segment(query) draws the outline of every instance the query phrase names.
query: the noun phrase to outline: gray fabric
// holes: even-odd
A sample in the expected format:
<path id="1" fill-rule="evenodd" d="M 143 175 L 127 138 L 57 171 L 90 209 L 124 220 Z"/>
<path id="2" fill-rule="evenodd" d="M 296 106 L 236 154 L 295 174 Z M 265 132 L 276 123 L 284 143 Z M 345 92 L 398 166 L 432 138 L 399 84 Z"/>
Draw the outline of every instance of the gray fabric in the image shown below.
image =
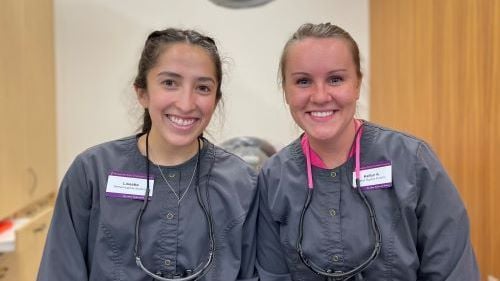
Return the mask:
<path id="1" fill-rule="evenodd" d="M 76 158 L 62 181 L 38 276 L 38 281 L 123 280 L 152 280 L 136 265 L 133 251 L 135 222 L 142 200 L 111 198 L 105 196 L 107 177 L 111 171 L 146 174 L 145 157 L 138 151 L 136 135 L 97 146 L 86 151 Z M 209 190 L 210 205 L 214 220 L 216 251 L 211 269 L 202 280 L 257 280 L 255 272 L 255 230 L 258 208 L 258 198 L 256 188 L 256 176 L 252 169 L 239 158 L 206 142 L 201 152 L 200 184 L 202 197 L 206 200 L 206 186 L 208 170 L 213 158 L 213 151 L 216 150 L 216 160 L 211 174 Z M 176 198 L 161 176 L 157 167 L 150 162 L 150 173 L 155 179 L 153 196 L 143 216 L 141 226 L 141 246 L 140 253 L 144 265 L 153 272 L 181 272 L 199 265 L 206 260 L 209 240 L 206 220 L 196 198 L 194 183 L 178 206 Z M 196 157 L 176 167 L 161 167 L 175 191 L 182 193 L 190 178 L 196 162 Z"/>
<path id="2" fill-rule="evenodd" d="M 469 235 L 469 223 L 465 208 L 455 187 L 430 147 L 419 139 L 365 122 L 361 143 L 361 166 L 387 160 L 392 162 L 393 186 L 388 189 L 364 191 L 375 210 L 382 237 L 382 247 L 380 255 L 363 273 L 364 280 L 425 280 L 470 281 L 479 280 L 479 274 Z M 306 280 L 310 281 L 326 279 L 311 272 L 301 261 L 296 251 L 296 243 L 299 225 L 299 217 L 306 197 L 307 179 L 305 160 L 299 138 L 266 162 L 259 176 L 260 208 L 258 223 L 257 254 L 259 276 L 262 281 Z M 351 186 L 354 166 L 352 157 L 344 164 L 332 170 L 313 167 L 314 191 L 311 204 L 305 216 L 303 247 L 305 254 L 315 263 L 323 268 L 346 271 L 358 265 L 371 254 L 374 241 L 369 222 L 368 212 L 356 192 Z"/>

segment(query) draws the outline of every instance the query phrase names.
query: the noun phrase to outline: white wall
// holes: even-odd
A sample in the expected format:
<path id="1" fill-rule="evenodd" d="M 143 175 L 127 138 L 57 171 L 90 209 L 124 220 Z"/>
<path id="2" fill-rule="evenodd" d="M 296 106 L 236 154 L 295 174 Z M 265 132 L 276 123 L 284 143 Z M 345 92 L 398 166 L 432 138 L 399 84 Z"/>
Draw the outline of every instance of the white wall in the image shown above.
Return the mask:
<path id="1" fill-rule="evenodd" d="M 76 155 L 87 147 L 109 140 L 133 134 L 140 123 L 139 117 L 142 112 L 136 101 L 132 86 L 137 64 L 145 38 L 153 30 L 168 27 L 194 28 L 214 37 L 222 53 L 227 59 L 223 87 L 225 110 L 220 122 L 214 119 L 211 126 L 211 139 L 217 143 L 236 136 L 259 136 L 280 147 L 297 137 L 300 131 L 292 122 L 277 83 L 277 66 L 282 47 L 288 38 L 302 23 L 309 22 L 317 23 L 329 21 L 345 28 L 359 44 L 365 78 L 358 114 L 362 118 L 368 118 L 368 97 L 367 93 L 369 61 L 369 13 L 368 0 L 276 0 L 264 6 L 250 9 L 234 10 L 219 7 L 207 0 L 55 0 L 56 67 L 57 91 L 58 171 L 60 179 Z"/>

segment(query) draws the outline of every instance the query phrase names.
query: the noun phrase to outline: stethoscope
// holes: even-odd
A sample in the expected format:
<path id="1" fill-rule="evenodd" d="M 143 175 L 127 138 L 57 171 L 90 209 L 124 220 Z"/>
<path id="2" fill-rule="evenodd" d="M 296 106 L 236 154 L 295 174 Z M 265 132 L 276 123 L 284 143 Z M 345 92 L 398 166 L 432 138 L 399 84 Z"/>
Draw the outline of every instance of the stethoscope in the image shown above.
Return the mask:
<path id="1" fill-rule="evenodd" d="M 140 253 L 140 232 L 139 230 L 142 217 L 148 204 L 149 190 L 150 190 L 149 183 L 150 168 L 149 161 L 149 131 L 146 134 L 146 168 L 147 172 L 146 181 L 146 190 L 142 205 L 137 216 L 135 227 L 135 236 L 134 255 L 136 260 L 136 264 L 149 276 L 156 280 L 167 281 L 182 281 L 197 280 L 207 273 L 211 265 L 214 258 L 215 243 L 214 238 L 214 230 L 213 221 L 208 194 L 208 189 L 212 167 L 215 161 L 215 151 L 213 148 L 213 160 L 208 171 L 206 195 L 207 199 L 208 209 L 205 205 L 201 197 L 199 185 L 200 175 L 199 169 L 200 161 L 201 142 L 204 142 L 202 137 L 197 138 L 198 146 L 196 169 L 197 177 L 195 186 L 197 198 L 199 204 L 203 210 L 208 223 L 209 243 L 209 248 L 207 261 L 205 263 L 199 270 L 186 270 L 184 274 L 172 274 L 172 279 L 161 276 L 150 271 L 142 264 Z"/>
<path id="2" fill-rule="evenodd" d="M 308 144 L 305 150 L 308 180 L 307 196 L 300 216 L 299 227 L 299 231 L 296 245 L 296 249 L 302 261 L 310 270 L 319 275 L 326 277 L 328 281 L 341 280 L 348 280 L 353 277 L 355 277 L 359 280 L 363 280 L 361 272 L 369 266 L 373 262 L 380 252 L 381 246 L 382 244 L 380 230 L 376 218 L 374 209 L 361 189 L 360 180 L 360 142 L 363 123 L 362 123 L 356 131 L 355 138 L 355 178 L 357 193 L 361 198 L 369 213 L 372 232 L 375 238 L 373 249 L 371 254 L 367 259 L 357 266 L 350 270 L 345 272 L 336 270 L 322 268 L 314 263 L 303 253 L 302 242 L 304 234 L 304 217 L 306 212 L 310 205 L 313 192 L 313 185 L 311 161 L 309 146 Z"/>

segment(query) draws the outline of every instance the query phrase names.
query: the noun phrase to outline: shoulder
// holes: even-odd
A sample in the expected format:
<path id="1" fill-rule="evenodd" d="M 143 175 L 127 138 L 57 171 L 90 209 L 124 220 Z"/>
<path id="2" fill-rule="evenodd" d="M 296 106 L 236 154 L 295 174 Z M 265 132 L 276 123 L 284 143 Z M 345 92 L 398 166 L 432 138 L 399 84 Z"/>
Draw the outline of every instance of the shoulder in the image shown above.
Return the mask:
<path id="1" fill-rule="evenodd" d="M 299 177 L 304 173 L 306 161 L 302 149 L 300 142 L 300 137 L 299 137 L 281 149 L 275 154 L 266 160 L 259 174 L 259 187 L 263 188 L 266 186 L 271 186 L 276 187 L 283 180 L 285 175 L 287 179 Z"/>
<path id="2" fill-rule="evenodd" d="M 211 172 L 218 180 L 228 183 L 229 186 L 233 186 L 253 192 L 255 188 L 257 175 L 253 168 L 241 158 L 233 153 L 229 152 L 218 146 L 208 142 L 209 148 L 206 153 L 204 158 L 205 158 L 209 167 L 215 155 L 215 160 L 213 163 L 213 168 Z"/>
<path id="3" fill-rule="evenodd" d="M 129 152 L 132 150 L 137 149 L 137 137 L 134 135 L 114 140 L 102 143 L 88 148 L 78 155 L 77 158 L 88 158 L 102 156 L 111 154 L 124 153 Z"/>
<path id="4" fill-rule="evenodd" d="M 393 183 L 400 198 L 411 198 L 412 201 L 417 199 L 422 189 L 426 186 L 433 187 L 432 189 L 436 189 L 434 184 L 437 173 L 441 176 L 446 174 L 445 170 L 437 156 L 427 142 L 410 134 L 383 127 L 372 123 L 365 122 L 366 129 L 363 133 L 364 146 L 362 142 L 362 152 L 365 148 L 365 159 L 370 163 L 375 163 L 382 160 L 390 161 L 392 165 L 392 173 Z"/>
<path id="5" fill-rule="evenodd" d="M 431 147 L 426 141 L 407 133 L 398 131 L 368 122 L 365 122 L 361 146 L 365 153 L 366 158 L 371 159 L 380 160 L 380 158 L 384 158 L 393 162 L 393 166 L 404 167 L 408 173 L 414 173 L 417 167 L 423 165 L 435 165 L 440 166 L 439 159 Z"/>
<path id="6" fill-rule="evenodd" d="M 368 134 L 376 137 L 376 142 L 393 141 L 404 143 L 411 145 L 420 145 L 426 142 L 420 138 L 413 135 L 409 133 L 382 126 L 381 125 L 369 122 L 365 122 L 363 126 L 365 129 L 362 134 Z"/>
<path id="7" fill-rule="evenodd" d="M 299 137 L 281 149 L 275 154 L 270 157 L 264 164 L 262 170 L 263 172 L 267 172 L 273 170 L 281 169 L 286 166 L 300 166 L 305 160 L 300 142 L 300 137 Z"/>
<path id="8" fill-rule="evenodd" d="M 102 143 L 91 147 L 78 154 L 69 169 L 69 172 L 74 169 L 84 169 L 84 170 L 106 166 L 106 163 L 117 162 L 123 161 L 127 159 L 131 159 L 138 156 L 137 137 L 134 135 Z"/>
<path id="9" fill-rule="evenodd" d="M 247 169 L 247 168 L 251 170 L 251 168 L 249 164 L 245 162 L 242 158 L 237 155 L 233 153 L 228 151 L 221 147 L 213 144 L 213 148 L 215 151 L 216 156 L 218 161 L 227 164 L 231 164 L 239 166 L 240 168 Z"/>
<path id="10" fill-rule="evenodd" d="M 422 139 L 411 134 L 393 129 L 369 122 L 364 122 L 364 128 L 362 142 L 362 148 L 364 143 L 367 146 L 370 152 L 380 152 L 392 154 L 410 154 L 416 157 L 420 150 L 425 149 L 431 149 L 428 143 Z"/>
<path id="11" fill-rule="evenodd" d="M 212 145 L 215 152 L 216 162 L 221 166 L 230 170 L 244 174 L 248 174 L 250 176 L 255 176 L 256 173 L 251 166 L 240 157 L 216 145 Z"/>
<path id="12" fill-rule="evenodd" d="M 210 143 L 209 148 L 206 152 L 204 157 L 205 167 L 207 174 L 210 178 L 210 183 L 213 188 L 223 194 L 223 197 L 232 202 L 231 208 L 227 209 L 227 213 L 246 213 L 250 208 L 251 204 L 256 197 L 257 191 L 257 175 L 251 166 L 236 155 Z M 232 207 L 241 206 L 241 210 L 235 211 Z M 213 157 L 215 154 L 215 160 Z"/>
<path id="13" fill-rule="evenodd" d="M 137 145 L 137 137 L 134 135 L 106 142 L 88 148 L 81 153 L 76 157 L 75 161 L 80 161 L 84 163 L 92 162 L 107 159 L 116 159 L 122 157 L 129 157 L 132 155 L 136 155 L 138 150 Z"/>

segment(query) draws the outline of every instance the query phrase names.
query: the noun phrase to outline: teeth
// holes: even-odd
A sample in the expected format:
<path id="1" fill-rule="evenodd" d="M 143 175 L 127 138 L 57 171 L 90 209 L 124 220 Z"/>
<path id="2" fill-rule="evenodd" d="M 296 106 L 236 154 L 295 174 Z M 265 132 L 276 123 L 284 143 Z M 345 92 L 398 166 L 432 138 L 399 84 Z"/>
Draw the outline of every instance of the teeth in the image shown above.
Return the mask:
<path id="1" fill-rule="evenodd" d="M 325 117 L 329 116 L 333 114 L 333 111 L 322 111 L 324 112 L 314 111 L 316 112 L 311 112 L 311 115 L 315 117 Z"/>
<path id="2" fill-rule="evenodd" d="M 192 118 L 186 119 L 174 116 L 168 115 L 168 119 L 177 125 L 182 126 L 188 126 L 194 123 L 195 121 L 196 120 Z"/>

